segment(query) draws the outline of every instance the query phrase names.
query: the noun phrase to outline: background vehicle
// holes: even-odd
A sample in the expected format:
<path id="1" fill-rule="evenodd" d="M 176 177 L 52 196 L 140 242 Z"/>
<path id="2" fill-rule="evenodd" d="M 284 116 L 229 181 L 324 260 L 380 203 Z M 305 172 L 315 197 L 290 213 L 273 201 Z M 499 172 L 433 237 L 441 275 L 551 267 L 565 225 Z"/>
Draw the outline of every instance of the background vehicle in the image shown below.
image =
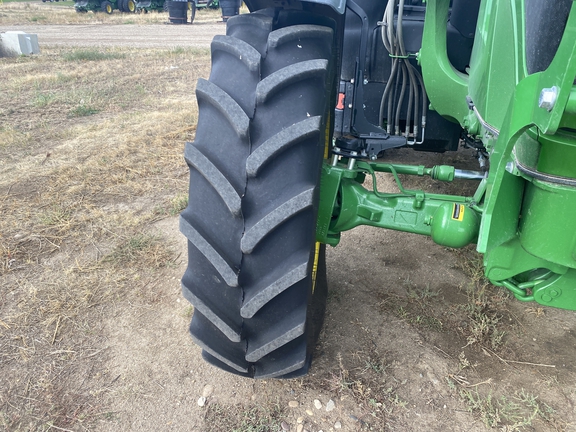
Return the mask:
<path id="1" fill-rule="evenodd" d="M 190 167 L 189 205 L 181 215 L 180 228 L 188 239 L 189 265 L 182 281 L 184 295 L 195 307 L 190 330 L 206 360 L 226 370 L 246 376 L 290 378 L 307 372 L 322 320 L 327 291 L 323 245 L 337 246 L 341 233 L 362 224 L 428 235 L 438 244 L 455 248 L 474 243 L 484 256 L 485 275 L 493 284 L 507 287 L 520 301 L 535 301 L 543 305 L 576 310 L 576 232 L 572 221 L 576 203 L 576 92 L 573 87 L 576 70 L 576 7 L 571 1 L 545 2 L 530 0 L 508 3 L 472 0 L 392 0 L 386 3 L 367 0 L 296 2 L 285 9 L 265 0 L 246 1 L 252 13 L 230 18 L 226 35 L 213 39 L 211 79 L 198 81 L 196 92 L 200 110 L 195 142 L 186 144 L 185 157 Z M 449 166 L 424 167 L 386 163 L 386 149 L 408 146 L 417 151 L 443 152 L 463 146 L 474 149 L 479 163 L 476 172 Z M 459 178 L 479 182 L 473 196 L 442 195 L 403 188 L 399 175 L 426 175 L 443 182 Z M 375 179 L 371 191 L 362 185 L 377 172 L 392 173 L 400 191 L 394 194 L 378 192 Z"/>
<path id="2" fill-rule="evenodd" d="M 142 1 L 138 1 L 136 5 L 137 10 L 146 13 L 152 10 L 161 11 L 168 11 L 167 1 L 161 0 L 146 0 Z M 217 9 L 219 6 L 219 0 L 199 0 L 194 2 L 189 2 L 189 10 L 203 8 L 207 7 Z"/>
<path id="3" fill-rule="evenodd" d="M 81 0 L 74 3 L 75 10 L 79 13 L 84 13 L 90 11 L 99 12 L 103 12 L 110 14 L 117 9 L 121 11 L 131 12 L 135 12 L 135 5 L 134 0 Z"/>

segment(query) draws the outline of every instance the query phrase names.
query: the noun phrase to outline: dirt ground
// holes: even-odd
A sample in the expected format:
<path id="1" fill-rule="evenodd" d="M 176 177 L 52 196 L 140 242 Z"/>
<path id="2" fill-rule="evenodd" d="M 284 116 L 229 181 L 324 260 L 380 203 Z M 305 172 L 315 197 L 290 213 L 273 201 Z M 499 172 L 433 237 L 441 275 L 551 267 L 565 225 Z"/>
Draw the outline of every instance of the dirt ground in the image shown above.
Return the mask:
<path id="1" fill-rule="evenodd" d="M 137 24 L 127 24 L 119 26 L 104 26 L 92 24 L 85 25 L 81 24 L 57 25 L 1 25 L 0 31 L 24 31 L 38 36 L 40 42 L 49 45 L 70 45 L 72 42 L 74 46 L 121 46 L 165 48 L 178 46 L 183 47 L 198 47 L 207 48 L 215 34 L 225 34 L 225 25 L 212 20 L 208 22 L 200 22 L 190 25 L 183 26 L 162 24 L 150 24 L 144 28 Z"/>
<path id="2" fill-rule="evenodd" d="M 123 105 L 97 105 L 94 115 L 72 120 L 41 102 L 29 113 L 41 126 L 29 123 L 16 94 L 40 86 L 33 78 L 0 89 L 0 210 L 5 221 L 18 212 L 18 218 L 0 227 L 3 266 L 0 275 L 0 427 L 6 430 L 123 431 L 409 431 L 576 431 L 576 313 L 516 301 L 502 289 L 490 286 L 480 276 L 480 260 L 472 247 L 458 251 L 443 247 L 422 236 L 363 227 L 343 234 L 340 246 L 327 249 L 329 293 L 325 322 L 309 377 L 285 381 L 251 381 L 227 374 L 206 364 L 187 333 L 192 309 L 180 294 L 180 278 L 185 270 L 186 246 L 175 212 L 152 211 L 167 195 L 176 197 L 186 189 L 186 165 L 177 157 L 168 168 L 147 171 L 144 165 L 123 165 L 121 171 L 132 189 L 118 194 L 105 176 L 119 174 L 105 169 L 114 162 L 99 160 L 109 137 L 100 135 L 103 144 L 88 151 L 82 133 L 116 127 L 120 138 L 110 148 L 146 128 L 146 144 L 135 143 L 122 157 L 136 157 L 138 153 L 155 152 L 155 158 L 180 153 L 184 140 L 193 138 L 193 117 L 173 126 L 169 134 L 145 123 L 147 112 L 156 110 L 170 116 L 175 110 L 192 110 L 193 94 L 181 104 L 177 98 L 182 88 L 190 89 L 189 79 L 207 75 L 207 60 L 193 51 L 171 51 L 158 69 L 167 105 L 151 106 L 145 81 L 133 84 L 135 99 Z M 139 48 L 207 45 L 213 35 L 225 32 L 221 24 L 182 26 L 142 25 L 30 25 L 0 26 L 1 31 L 18 29 L 37 34 L 47 56 L 65 56 L 64 47 L 117 45 Z M 74 231 L 77 218 L 57 215 L 73 228 L 65 235 L 51 229 L 66 225 L 44 215 L 65 196 L 65 188 L 84 188 L 73 200 L 92 203 L 81 211 L 100 212 L 102 219 L 91 224 L 91 231 Z M 425 165 L 448 164 L 475 170 L 476 162 L 466 150 L 438 155 L 401 150 L 390 152 L 387 159 Z M 154 233 L 154 248 L 125 260 L 121 244 L 136 222 L 123 220 L 128 215 L 138 219 L 138 232 Z M 407 180 L 405 186 L 445 193 L 471 193 L 474 183 L 447 184 L 421 179 Z M 28 303 L 42 313 L 57 302 L 60 311 L 57 319 L 39 318 L 33 326 L 21 317 Z M 57 182 L 48 171 L 62 165 L 87 184 Z M 0 70 L 4 76 L 35 60 L 2 60 Z M 65 305 L 86 300 L 84 319 L 76 319 Z M 70 300 L 65 293 L 88 280 L 91 291 Z M 382 190 L 394 190 L 394 181 L 384 175 L 378 180 Z M 37 139 L 33 142 L 12 138 L 25 129 Z M 136 183 L 155 177 L 154 187 L 138 189 Z M 102 175 L 90 177 L 91 162 L 96 161 Z M 168 263 L 156 267 L 151 254 Z M 40 217 L 42 230 L 31 224 Z M 109 59 L 112 68 L 122 58 Z M 146 107 L 130 115 L 135 106 Z M 97 290 L 106 287 L 106 296 Z"/>

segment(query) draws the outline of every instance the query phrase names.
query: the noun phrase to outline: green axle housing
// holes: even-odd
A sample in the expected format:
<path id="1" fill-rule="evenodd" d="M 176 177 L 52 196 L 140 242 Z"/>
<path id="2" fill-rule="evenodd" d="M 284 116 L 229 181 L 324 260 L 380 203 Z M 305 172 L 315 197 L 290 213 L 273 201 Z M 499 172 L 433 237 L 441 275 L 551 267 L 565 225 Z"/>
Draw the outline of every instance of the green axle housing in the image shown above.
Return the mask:
<path id="1" fill-rule="evenodd" d="M 467 73 L 456 71 L 447 56 L 446 29 L 450 0 L 429 0 L 427 4 L 422 47 L 417 55 L 431 107 L 444 117 L 459 123 L 471 138 L 483 143 L 490 155 L 490 170 L 472 197 L 448 196 L 403 189 L 397 174 L 426 175 L 445 181 L 453 180 L 457 171 L 452 167 L 429 168 L 360 161 L 344 158 L 339 163 L 337 155 L 324 163 L 317 234 L 318 241 L 333 245 L 338 244 L 340 232 L 361 225 L 375 226 L 431 236 L 436 243 L 451 247 L 460 247 L 477 242 L 477 251 L 484 253 L 485 274 L 494 284 L 508 288 L 518 299 L 576 311 L 576 149 L 576 86 L 576 3 L 571 5 L 563 35 L 549 66 L 528 72 L 531 60 L 527 53 L 527 22 L 524 2 L 506 3 L 488 0 L 481 3 L 472 55 Z M 366 175 L 374 176 L 374 172 L 389 172 L 395 177 L 400 193 L 387 194 L 377 191 L 375 178 L 371 191 L 362 186 Z"/>

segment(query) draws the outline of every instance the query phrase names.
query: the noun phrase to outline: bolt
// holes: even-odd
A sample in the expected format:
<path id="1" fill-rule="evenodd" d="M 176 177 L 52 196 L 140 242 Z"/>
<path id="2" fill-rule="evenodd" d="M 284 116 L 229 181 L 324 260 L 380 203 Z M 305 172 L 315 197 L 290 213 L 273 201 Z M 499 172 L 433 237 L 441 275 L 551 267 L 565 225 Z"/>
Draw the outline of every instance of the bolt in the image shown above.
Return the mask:
<path id="1" fill-rule="evenodd" d="M 371 156 L 370 154 L 370 160 L 374 161 L 377 160 L 377 156 L 376 154 L 372 154 Z"/>
<path id="2" fill-rule="evenodd" d="M 333 155 L 332 156 L 332 166 L 337 166 L 339 158 L 338 153 L 340 152 L 340 148 L 339 148 L 335 146 L 332 150 Z"/>
<path id="3" fill-rule="evenodd" d="M 513 162 L 508 162 L 505 167 L 506 171 L 513 174 L 514 172 L 515 167 L 515 163 Z"/>
<path id="4" fill-rule="evenodd" d="M 352 84 L 356 81 L 352 78 L 351 80 L 350 80 L 351 85 Z"/>
<path id="5" fill-rule="evenodd" d="M 366 79 L 364 79 L 363 82 L 364 85 L 367 85 L 368 84 L 368 80 Z"/>
<path id="6" fill-rule="evenodd" d="M 552 110 L 556 102 L 558 94 L 558 87 L 554 86 L 550 88 L 544 88 L 541 92 L 539 97 L 538 106 L 548 111 Z"/>
<path id="7" fill-rule="evenodd" d="M 349 104 L 348 107 L 350 109 L 352 109 L 353 105 L 351 104 Z"/>

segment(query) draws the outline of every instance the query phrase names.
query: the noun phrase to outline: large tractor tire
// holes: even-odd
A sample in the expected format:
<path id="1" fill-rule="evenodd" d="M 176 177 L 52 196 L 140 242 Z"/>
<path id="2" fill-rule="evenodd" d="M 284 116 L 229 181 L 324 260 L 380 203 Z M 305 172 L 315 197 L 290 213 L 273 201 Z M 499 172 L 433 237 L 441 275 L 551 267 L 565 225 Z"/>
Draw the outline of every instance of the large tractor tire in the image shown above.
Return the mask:
<path id="1" fill-rule="evenodd" d="M 130 13 L 135 13 L 136 11 L 136 2 L 133 0 L 124 0 L 124 6 L 125 12 Z"/>
<path id="2" fill-rule="evenodd" d="M 190 12 L 190 21 L 191 25 L 194 21 L 196 12 L 197 9 L 196 4 L 194 1 L 190 1 L 189 3 L 188 1 L 188 8 Z"/>
<path id="3" fill-rule="evenodd" d="M 211 363 L 232 373 L 255 378 L 289 378 L 306 374 L 323 320 L 327 291 L 324 247 L 315 242 L 321 166 L 329 135 L 328 116 L 334 79 L 333 32 L 331 28 L 312 24 L 300 25 L 285 17 L 279 20 L 263 12 L 235 16 L 227 22 L 227 36 L 216 36 L 212 43 L 212 67 L 209 80 L 199 80 L 196 91 L 199 107 L 199 117 L 195 141 L 186 144 L 185 158 L 190 168 L 189 205 L 181 215 L 180 228 L 188 239 L 189 263 L 182 280 L 183 294 L 195 307 L 190 329 L 194 341 L 203 348 L 203 357 Z M 278 29 L 278 22 L 288 23 Z"/>
<path id="4" fill-rule="evenodd" d="M 108 14 L 112 14 L 113 12 L 113 7 L 112 3 L 106 0 L 103 0 L 101 4 L 101 11 L 106 13 Z"/>

